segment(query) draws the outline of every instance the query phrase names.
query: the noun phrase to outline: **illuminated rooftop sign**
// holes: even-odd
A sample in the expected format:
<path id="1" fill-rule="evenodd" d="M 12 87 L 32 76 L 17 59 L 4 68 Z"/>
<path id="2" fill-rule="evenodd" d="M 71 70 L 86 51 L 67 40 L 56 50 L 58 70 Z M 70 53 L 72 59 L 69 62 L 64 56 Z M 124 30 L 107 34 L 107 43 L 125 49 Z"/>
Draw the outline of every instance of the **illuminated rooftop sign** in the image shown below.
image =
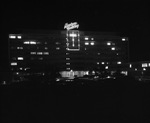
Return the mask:
<path id="1" fill-rule="evenodd" d="M 66 23 L 65 22 L 64 29 L 71 30 L 69 29 L 79 28 L 79 24 L 77 22 L 71 23 L 70 24 Z"/>

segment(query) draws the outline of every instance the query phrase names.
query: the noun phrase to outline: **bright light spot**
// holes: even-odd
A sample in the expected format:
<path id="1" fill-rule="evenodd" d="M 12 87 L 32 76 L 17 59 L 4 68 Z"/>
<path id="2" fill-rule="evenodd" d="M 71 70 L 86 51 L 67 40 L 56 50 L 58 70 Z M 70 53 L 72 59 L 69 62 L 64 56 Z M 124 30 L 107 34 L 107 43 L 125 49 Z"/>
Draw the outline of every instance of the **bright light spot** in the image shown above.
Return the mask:
<path id="1" fill-rule="evenodd" d="M 70 58 L 66 58 L 66 60 L 70 60 Z"/>
<path id="2" fill-rule="evenodd" d="M 46 55 L 49 55 L 49 52 L 45 52 L 42 54 Z"/>
<path id="3" fill-rule="evenodd" d="M 105 69 L 108 69 L 108 66 L 106 66 Z"/>
<path id="4" fill-rule="evenodd" d="M 18 64 L 16 62 L 12 62 L 11 65 L 12 66 L 16 66 Z"/>
<path id="5" fill-rule="evenodd" d="M 21 36 L 17 36 L 18 40 L 19 39 L 23 38 Z"/>
<path id="6" fill-rule="evenodd" d="M 111 78 L 111 76 L 107 76 L 106 78 Z"/>
<path id="7" fill-rule="evenodd" d="M 23 47 L 17 47 L 17 49 L 23 49 Z"/>
<path id="8" fill-rule="evenodd" d="M 56 81 L 60 81 L 60 79 L 58 78 L 56 78 Z"/>
<path id="9" fill-rule="evenodd" d="M 120 55 L 118 53 L 115 55 Z"/>
<path id="10" fill-rule="evenodd" d="M 14 39 L 17 37 L 14 35 L 9 35 L 9 38 Z"/>
<path id="11" fill-rule="evenodd" d="M 95 75 L 95 71 L 92 71 L 92 75 Z"/>
<path id="12" fill-rule="evenodd" d="M 121 71 L 121 74 L 123 74 L 127 76 L 128 74 L 128 72 L 126 71 Z"/>
<path id="13" fill-rule="evenodd" d="M 70 65 L 70 63 L 66 63 L 66 65 Z"/>
<path id="14" fill-rule="evenodd" d="M 127 39 L 123 38 L 122 37 L 122 41 L 125 41 Z"/>
<path id="15" fill-rule="evenodd" d="M 137 68 L 135 68 L 135 71 L 137 71 Z"/>
<path id="16" fill-rule="evenodd" d="M 67 68 L 67 70 L 70 70 L 70 68 Z"/>
<path id="17" fill-rule="evenodd" d="M 117 64 L 121 64 L 121 61 L 118 61 Z"/>
<path id="18" fill-rule="evenodd" d="M 146 68 L 143 68 L 143 71 L 146 71 Z"/>
<path id="19" fill-rule="evenodd" d="M 42 55 L 44 53 L 40 52 L 37 52 L 37 55 Z"/>
<path id="20" fill-rule="evenodd" d="M 100 53 L 96 53 L 99 55 L 100 55 Z"/>
<path id="21" fill-rule="evenodd" d="M 109 42 L 107 42 L 107 45 L 111 45 L 111 43 Z"/>
<path id="22" fill-rule="evenodd" d="M 29 41 L 25 41 L 24 44 L 29 44 Z"/>
<path id="23" fill-rule="evenodd" d="M 85 75 L 89 75 L 89 71 L 85 71 L 84 73 Z"/>
<path id="24" fill-rule="evenodd" d="M 34 41 L 30 41 L 30 44 L 36 44 L 36 42 Z"/>
<path id="25" fill-rule="evenodd" d="M 49 49 L 47 48 L 49 47 L 45 47 L 45 50 Z"/>
<path id="26" fill-rule="evenodd" d="M 106 64 L 103 62 L 101 62 L 101 64 Z"/>
<path id="27" fill-rule="evenodd" d="M 85 42 L 85 45 L 89 45 L 89 42 Z"/>
<path id="28" fill-rule="evenodd" d="M 149 62 L 149 66 L 150 68 L 150 64 Z"/>
<path id="29" fill-rule="evenodd" d="M 94 42 L 91 42 L 91 45 L 94 45 Z"/>
<path id="30" fill-rule="evenodd" d="M 31 69 L 29 68 L 24 68 L 25 72 L 27 69 Z"/>
<path id="31" fill-rule="evenodd" d="M 18 73 L 20 72 L 16 72 L 16 75 L 20 74 Z"/>
<path id="32" fill-rule="evenodd" d="M 129 67 L 132 68 L 132 64 L 130 64 Z"/>
<path id="33" fill-rule="evenodd" d="M 18 57 L 18 60 L 23 60 L 23 57 Z"/>
<path id="34" fill-rule="evenodd" d="M 115 47 L 112 47 L 111 50 L 115 50 Z"/>
<path id="35" fill-rule="evenodd" d="M 77 37 L 77 34 L 73 34 L 73 33 L 68 36 L 72 37 Z"/>
<path id="36" fill-rule="evenodd" d="M 85 40 L 88 40 L 90 38 L 86 37 L 85 36 Z"/>
<path id="37" fill-rule="evenodd" d="M 5 85 L 6 85 L 6 81 L 3 81 L 2 84 Z"/>
<path id="38" fill-rule="evenodd" d="M 94 38 L 91 38 L 91 40 L 94 40 Z"/>
<path id="39" fill-rule="evenodd" d="M 57 47 L 56 50 L 59 50 L 61 48 Z"/>
<path id="40" fill-rule="evenodd" d="M 147 63 L 142 63 L 142 67 L 147 67 L 148 66 Z"/>
<path id="41" fill-rule="evenodd" d="M 32 52 L 29 54 L 35 55 L 36 53 L 37 52 Z"/>
<path id="42" fill-rule="evenodd" d="M 25 41 L 24 44 L 36 44 L 36 42 L 34 41 Z"/>
<path id="43" fill-rule="evenodd" d="M 23 70 L 23 68 L 20 68 L 20 70 Z"/>
<path id="44" fill-rule="evenodd" d="M 99 64 L 99 62 L 96 63 Z"/>

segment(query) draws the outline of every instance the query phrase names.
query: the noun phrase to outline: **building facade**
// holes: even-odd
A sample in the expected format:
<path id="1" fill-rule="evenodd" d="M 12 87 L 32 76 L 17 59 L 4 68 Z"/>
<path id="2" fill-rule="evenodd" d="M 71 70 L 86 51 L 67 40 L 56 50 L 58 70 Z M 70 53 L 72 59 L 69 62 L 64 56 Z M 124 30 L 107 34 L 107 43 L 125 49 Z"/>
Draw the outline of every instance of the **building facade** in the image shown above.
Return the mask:
<path id="1" fill-rule="evenodd" d="M 47 76 L 50 78 L 56 78 L 57 75 L 63 78 L 68 78 L 72 79 L 76 77 L 82 77 L 85 75 L 89 75 L 98 73 L 101 71 L 111 71 L 112 66 L 119 65 L 127 63 L 129 59 L 128 39 L 127 37 L 121 37 L 114 33 L 102 32 L 94 32 L 74 30 L 65 30 L 61 31 L 50 31 L 46 32 L 42 31 L 31 32 L 31 31 L 24 32 L 20 34 L 9 34 L 9 54 L 10 68 L 12 75 L 12 79 L 15 80 L 15 77 L 20 80 L 26 78 L 29 76 Z"/>

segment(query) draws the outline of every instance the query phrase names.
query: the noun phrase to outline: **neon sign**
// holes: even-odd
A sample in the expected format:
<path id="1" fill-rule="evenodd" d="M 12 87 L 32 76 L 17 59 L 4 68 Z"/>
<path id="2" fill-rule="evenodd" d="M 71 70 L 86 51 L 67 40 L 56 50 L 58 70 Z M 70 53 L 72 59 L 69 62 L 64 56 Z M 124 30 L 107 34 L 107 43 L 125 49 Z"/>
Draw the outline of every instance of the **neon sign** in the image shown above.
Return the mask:
<path id="1" fill-rule="evenodd" d="M 71 23 L 70 24 L 66 23 L 65 22 L 64 29 L 71 30 L 69 29 L 79 28 L 79 24 L 77 22 Z"/>

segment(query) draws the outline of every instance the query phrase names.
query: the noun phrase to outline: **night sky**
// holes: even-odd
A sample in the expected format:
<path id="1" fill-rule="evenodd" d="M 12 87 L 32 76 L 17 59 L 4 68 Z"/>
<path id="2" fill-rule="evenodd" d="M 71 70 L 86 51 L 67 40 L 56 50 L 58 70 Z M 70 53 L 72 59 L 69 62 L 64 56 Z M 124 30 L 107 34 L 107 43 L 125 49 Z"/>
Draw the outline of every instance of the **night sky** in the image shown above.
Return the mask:
<path id="1" fill-rule="evenodd" d="M 142 61 L 146 61 L 150 60 L 149 44 L 150 40 L 149 34 L 150 35 L 149 29 L 150 25 L 149 17 L 150 13 L 148 3 L 142 1 L 134 0 L 124 0 L 120 2 L 116 1 L 110 2 L 111 1 L 89 0 L 91 1 L 85 0 L 73 0 L 62 2 L 55 0 L 55 3 L 50 1 L 46 3 L 42 2 L 22 2 L 24 1 L 11 2 L 4 4 L 1 3 L 1 8 L 2 12 L 1 17 L 2 23 L 1 21 L 2 26 L 1 46 L 1 56 L 4 56 L 1 60 L 2 64 L 1 65 L 1 69 L 8 65 L 8 44 L 7 37 L 8 33 L 14 33 L 20 30 L 25 29 L 31 29 L 35 30 L 39 29 L 48 30 L 63 30 L 64 25 L 67 21 L 69 23 L 72 22 L 78 22 L 80 26 L 79 25 L 79 30 L 86 31 L 105 31 L 120 32 L 121 35 L 129 37 L 130 53 L 130 62 Z"/>

